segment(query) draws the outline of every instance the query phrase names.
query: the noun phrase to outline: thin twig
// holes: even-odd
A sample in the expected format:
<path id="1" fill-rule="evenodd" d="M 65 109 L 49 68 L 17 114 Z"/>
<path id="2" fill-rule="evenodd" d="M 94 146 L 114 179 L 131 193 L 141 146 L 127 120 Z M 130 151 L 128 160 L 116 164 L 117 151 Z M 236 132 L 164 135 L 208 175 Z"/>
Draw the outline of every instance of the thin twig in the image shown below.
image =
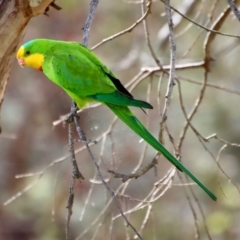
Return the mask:
<path id="1" fill-rule="evenodd" d="M 69 193 L 68 200 L 66 208 L 67 208 L 67 212 L 66 223 L 65 229 L 66 235 L 66 239 L 69 240 L 71 239 L 70 224 L 70 222 L 72 214 L 72 209 L 74 201 L 74 191 L 75 179 L 76 178 L 72 177 L 70 182 L 69 189 Z"/>
<path id="2" fill-rule="evenodd" d="M 92 50 L 95 49 L 100 46 L 107 42 L 112 40 L 120 36 L 130 32 L 137 26 L 147 17 L 150 12 L 150 7 L 151 1 L 149 1 L 147 7 L 146 11 L 136 22 L 126 29 L 113 35 L 109 37 L 104 39 L 100 42 L 94 46 L 93 45 Z"/>
<path id="3" fill-rule="evenodd" d="M 159 67 L 161 69 L 162 69 L 162 65 L 160 61 L 157 57 L 153 49 L 152 44 L 150 40 L 150 35 L 148 25 L 148 21 L 146 17 L 143 21 L 143 25 L 145 34 L 145 38 L 147 43 L 147 45 L 153 58 L 155 62 Z M 145 10 L 146 0 L 143 0 L 141 6 L 142 14 L 143 14 Z M 151 8 L 152 1 L 151 3 L 151 1 L 147 1 L 149 2 L 149 8 Z"/>
<path id="4" fill-rule="evenodd" d="M 88 44 L 89 37 L 90 33 L 90 29 L 94 16 L 99 0 L 92 0 L 90 4 L 90 10 L 86 21 L 83 29 L 83 42 L 82 40 L 83 45 L 87 46 Z"/>
<path id="5" fill-rule="evenodd" d="M 139 170 L 136 172 L 129 174 L 124 174 L 118 173 L 112 170 L 108 170 L 108 172 L 114 175 L 114 178 L 121 178 L 123 182 L 125 182 L 130 179 L 134 178 L 136 179 L 140 177 L 150 170 L 152 168 L 158 163 L 158 157 L 154 157 L 152 161 L 146 166 L 140 170 Z"/>
<path id="6" fill-rule="evenodd" d="M 160 129 L 159 133 L 158 138 L 160 142 L 164 143 L 163 138 L 163 133 L 165 126 L 165 125 L 167 118 L 167 113 L 170 106 L 171 101 L 171 97 L 175 83 L 174 82 L 175 76 L 175 72 L 176 52 L 176 45 L 174 37 L 174 26 L 173 26 L 171 10 L 170 6 L 170 2 L 169 0 L 165 0 L 165 6 L 166 16 L 168 24 L 169 30 L 169 34 L 170 54 L 170 71 L 167 90 L 165 97 L 165 101 L 162 113 L 160 124 Z"/>

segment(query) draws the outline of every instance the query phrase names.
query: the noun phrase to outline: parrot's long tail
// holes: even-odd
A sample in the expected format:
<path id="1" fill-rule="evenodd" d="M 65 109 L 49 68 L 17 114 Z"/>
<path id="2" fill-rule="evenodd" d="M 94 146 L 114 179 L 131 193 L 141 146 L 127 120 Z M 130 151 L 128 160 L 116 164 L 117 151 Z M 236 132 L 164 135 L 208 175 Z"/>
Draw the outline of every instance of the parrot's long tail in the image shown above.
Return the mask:
<path id="1" fill-rule="evenodd" d="M 114 105 L 106 103 L 105 103 L 119 118 L 148 143 L 159 152 L 173 164 L 177 168 L 185 173 L 204 190 L 215 202 L 217 200 L 216 196 L 201 183 L 197 178 L 178 161 L 159 141 L 158 142 L 146 128 L 133 114 L 128 107 L 124 106 Z"/>

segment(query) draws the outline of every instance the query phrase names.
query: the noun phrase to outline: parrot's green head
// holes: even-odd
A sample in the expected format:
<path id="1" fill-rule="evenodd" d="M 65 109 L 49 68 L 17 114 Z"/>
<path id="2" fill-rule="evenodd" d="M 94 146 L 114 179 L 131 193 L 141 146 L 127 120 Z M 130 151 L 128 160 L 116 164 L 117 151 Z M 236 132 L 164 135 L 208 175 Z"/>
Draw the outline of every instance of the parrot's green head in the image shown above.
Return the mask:
<path id="1" fill-rule="evenodd" d="M 36 39 L 28 42 L 21 46 L 17 52 L 16 56 L 18 60 L 18 62 L 21 67 L 27 66 L 32 67 L 36 69 L 42 70 L 42 63 L 43 65 L 45 55 L 50 46 L 49 47 L 48 40 L 44 39 Z"/>

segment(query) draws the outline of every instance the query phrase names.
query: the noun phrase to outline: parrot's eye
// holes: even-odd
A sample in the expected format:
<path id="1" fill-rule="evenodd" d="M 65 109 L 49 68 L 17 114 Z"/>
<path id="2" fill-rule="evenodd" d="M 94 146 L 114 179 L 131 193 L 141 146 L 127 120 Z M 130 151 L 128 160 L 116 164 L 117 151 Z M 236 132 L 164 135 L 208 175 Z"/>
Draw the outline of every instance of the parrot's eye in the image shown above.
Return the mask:
<path id="1" fill-rule="evenodd" d="M 30 51 L 28 49 L 26 52 L 26 55 L 30 55 Z"/>

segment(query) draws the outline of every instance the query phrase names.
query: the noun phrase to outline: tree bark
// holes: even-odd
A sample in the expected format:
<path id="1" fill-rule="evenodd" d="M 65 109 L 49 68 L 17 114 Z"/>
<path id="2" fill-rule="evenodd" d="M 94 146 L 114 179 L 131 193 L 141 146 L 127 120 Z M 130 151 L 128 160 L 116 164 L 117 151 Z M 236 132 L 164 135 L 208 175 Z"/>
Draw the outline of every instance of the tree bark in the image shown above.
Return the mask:
<path id="1" fill-rule="evenodd" d="M 53 0 L 0 0 L 0 37 L 1 41 L 0 50 L 0 111 L 4 99 L 4 95 L 12 64 L 15 58 L 15 54 L 20 43 L 24 35 L 26 26 L 31 18 L 38 15 L 46 12 L 51 4 L 55 5 Z M 1 126 L 0 128 L 0 134 L 1 132 Z"/>

